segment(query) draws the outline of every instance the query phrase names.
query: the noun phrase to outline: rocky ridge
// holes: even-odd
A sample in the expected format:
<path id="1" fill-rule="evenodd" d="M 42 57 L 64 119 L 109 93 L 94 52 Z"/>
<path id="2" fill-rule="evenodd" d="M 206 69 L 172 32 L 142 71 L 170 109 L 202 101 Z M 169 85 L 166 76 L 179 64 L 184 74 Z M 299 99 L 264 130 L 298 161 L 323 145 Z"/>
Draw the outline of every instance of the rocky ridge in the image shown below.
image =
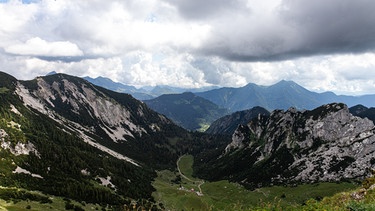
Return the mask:
<path id="1" fill-rule="evenodd" d="M 134 137 L 136 135 L 142 135 L 142 133 L 147 133 L 147 131 L 143 128 L 134 124 L 130 118 L 131 115 L 129 109 L 105 96 L 104 94 L 99 92 L 91 84 L 82 83 L 78 85 L 64 78 L 61 74 L 62 79 L 59 81 L 53 81 L 51 85 L 44 79 L 40 77 L 36 79 L 38 88 L 35 90 L 26 89 L 20 82 L 17 86 L 16 93 L 21 96 L 25 104 L 46 114 L 50 114 L 50 117 L 57 117 L 54 111 L 57 106 L 54 104 L 59 103 L 65 104 L 70 110 L 65 111 L 73 114 L 80 115 L 83 111 L 88 112 L 89 117 L 98 119 L 101 123 L 100 128 L 105 131 L 108 136 L 114 141 L 126 140 L 127 136 Z M 138 108 L 140 116 L 142 115 L 142 107 Z"/>
<path id="2" fill-rule="evenodd" d="M 261 107 L 258 106 L 251 109 L 235 112 L 233 113 L 220 118 L 213 122 L 210 126 L 205 132 L 207 133 L 214 134 L 221 134 L 232 135 L 236 129 L 239 124 L 243 125 L 247 123 L 260 115 L 264 115 L 268 116 L 270 113 L 265 109 Z"/>
<path id="3" fill-rule="evenodd" d="M 160 136 L 174 136 L 183 130 L 176 126 L 168 119 L 162 115 L 155 112 L 150 109 L 143 103 L 126 94 L 116 93 L 94 85 L 80 78 L 63 74 L 48 75 L 50 76 L 38 77 L 31 81 L 20 81 L 13 79 L 14 92 L 27 108 L 41 113 L 46 115 L 60 125 L 62 130 L 76 134 L 85 142 L 92 146 L 117 158 L 128 162 L 138 166 L 140 162 L 146 162 L 138 151 L 147 150 L 138 145 L 140 141 L 153 140 L 147 147 L 160 151 L 164 150 L 158 145 L 164 145 L 164 139 L 154 138 Z M 11 109 L 17 112 L 17 108 L 13 106 Z"/>
<path id="4" fill-rule="evenodd" d="M 288 171 L 299 172 L 288 179 L 305 182 L 312 181 L 334 181 L 344 178 L 348 179 L 359 178 L 366 176 L 368 168 L 375 167 L 375 160 L 373 156 L 375 152 L 375 140 L 374 125 L 372 121 L 356 117 L 349 113 L 348 107 L 343 104 L 328 104 L 311 111 L 300 112 L 293 108 L 286 111 L 275 110 L 268 119 L 264 119 L 258 118 L 258 121 L 250 122 L 247 126 L 251 134 L 255 135 L 255 139 L 263 139 L 265 143 L 262 147 L 258 148 L 260 155 L 257 160 L 259 162 L 271 156 L 271 154 L 285 146 L 292 153 L 294 160 L 288 168 Z M 246 147 L 250 147 L 254 143 L 244 144 L 245 140 L 240 138 L 247 136 L 237 131 L 233 137 L 233 141 L 225 150 Z M 273 178 L 284 180 L 280 174 L 281 178 Z"/>
<path id="5" fill-rule="evenodd" d="M 232 141 L 225 149 L 224 154 L 214 160 L 206 161 L 207 165 L 212 165 L 212 174 L 219 175 L 223 178 L 233 180 L 252 187 L 257 187 L 269 184 L 277 184 L 326 181 L 337 181 L 349 179 L 361 179 L 370 175 L 370 169 L 375 168 L 375 132 L 374 123 L 366 118 L 363 119 L 352 115 L 345 104 L 333 103 L 322 106 L 310 111 L 299 111 L 293 108 L 286 110 L 274 110 L 269 117 L 260 115 L 245 125 L 239 125 L 232 137 Z M 227 166 L 222 165 L 225 161 Z"/>

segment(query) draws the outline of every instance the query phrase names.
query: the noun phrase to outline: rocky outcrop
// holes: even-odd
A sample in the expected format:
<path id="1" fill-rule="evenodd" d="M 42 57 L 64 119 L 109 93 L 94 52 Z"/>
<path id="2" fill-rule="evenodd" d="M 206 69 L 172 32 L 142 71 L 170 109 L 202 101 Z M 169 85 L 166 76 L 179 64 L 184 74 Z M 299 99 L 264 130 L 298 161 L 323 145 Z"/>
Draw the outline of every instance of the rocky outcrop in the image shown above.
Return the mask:
<path id="1" fill-rule="evenodd" d="M 61 74 L 56 75 L 36 78 L 35 83 L 35 88 L 18 83 L 16 88 L 16 92 L 22 99 L 24 104 L 50 116 L 54 119 L 73 122 L 76 128 L 76 123 L 83 128 L 79 129 L 87 132 L 96 133 L 99 131 L 105 133 L 112 141 L 117 142 L 125 141 L 146 135 L 151 132 L 154 132 L 154 125 L 161 127 L 160 123 L 172 124 L 161 115 L 155 118 L 156 122 L 149 122 L 150 117 L 146 115 L 150 113 L 148 108 L 143 104 L 137 102 L 131 97 L 124 94 L 121 98 L 128 103 L 126 105 L 115 100 L 99 89 L 91 84 L 81 79 L 74 78 L 70 76 Z"/>
<path id="2" fill-rule="evenodd" d="M 237 127 L 239 124 L 244 125 L 253 119 L 259 117 L 257 116 L 262 115 L 268 116 L 270 115 L 269 111 L 261 107 L 258 106 L 251 109 L 235 112 L 229 115 L 220 118 L 213 122 L 210 126 L 205 132 L 211 134 L 219 134 L 232 135 L 235 131 Z"/>
<path id="3" fill-rule="evenodd" d="M 247 137 L 246 134 L 248 134 L 250 131 L 248 127 L 241 125 L 239 125 L 237 129 L 233 134 L 232 137 L 232 141 L 225 149 L 226 153 L 227 152 L 233 149 L 241 149 L 245 147 L 246 137 Z"/>
<path id="4" fill-rule="evenodd" d="M 240 125 L 233 135 L 232 143 L 227 146 L 224 155 L 214 162 L 232 162 L 232 165 L 237 165 L 238 172 L 223 173 L 224 178 L 229 178 L 253 186 L 258 186 L 263 184 L 299 182 L 334 181 L 346 179 L 359 179 L 370 175 L 370 168 L 375 168 L 375 134 L 374 123 L 366 118 L 364 119 L 351 115 L 346 105 L 337 103 L 322 106 L 310 111 L 298 111 L 293 108 L 286 111 L 278 110 L 273 111 L 269 117 L 261 116 L 251 121 L 246 125 Z"/>

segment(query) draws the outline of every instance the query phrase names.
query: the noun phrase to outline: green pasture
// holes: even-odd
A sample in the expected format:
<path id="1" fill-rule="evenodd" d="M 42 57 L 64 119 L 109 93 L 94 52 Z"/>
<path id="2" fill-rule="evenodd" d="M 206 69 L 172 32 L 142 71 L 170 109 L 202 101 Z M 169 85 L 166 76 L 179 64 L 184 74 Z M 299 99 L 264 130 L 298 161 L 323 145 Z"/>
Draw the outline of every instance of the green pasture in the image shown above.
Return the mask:
<path id="1" fill-rule="evenodd" d="M 264 210 L 280 209 L 287 210 L 297 210 L 301 208 L 301 205 L 310 199 L 316 200 L 320 200 L 327 196 L 331 196 L 338 192 L 351 190 L 359 186 L 351 183 L 320 183 L 299 185 L 295 187 L 285 186 L 277 186 L 261 188 L 251 191 L 246 189 L 240 185 L 228 181 L 206 182 L 201 186 L 204 196 L 199 196 L 194 192 L 188 191 L 192 189 L 197 190 L 198 181 L 202 181 L 198 178 L 193 178 L 193 168 L 192 170 L 193 158 L 191 155 L 184 155 L 177 164 L 183 174 L 193 181 L 186 180 L 182 176 L 179 184 L 175 182 L 179 175 L 178 171 L 173 172 L 166 170 L 158 172 L 158 176 L 153 184 L 157 191 L 152 194 L 158 203 L 162 203 L 167 209 L 174 210 Z M 178 190 L 182 187 L 186 188 L 183 190 Z"/>

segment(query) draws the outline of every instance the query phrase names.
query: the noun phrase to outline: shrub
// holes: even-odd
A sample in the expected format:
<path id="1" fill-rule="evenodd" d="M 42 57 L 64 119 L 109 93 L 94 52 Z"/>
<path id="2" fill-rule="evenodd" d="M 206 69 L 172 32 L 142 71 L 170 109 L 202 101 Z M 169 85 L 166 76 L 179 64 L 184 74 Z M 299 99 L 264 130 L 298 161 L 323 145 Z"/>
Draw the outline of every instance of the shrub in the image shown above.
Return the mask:
<path id="1" fill-rule="evenodd" d="M 363 188 L 368 189 L 372 186 L 375 185 L 375 170 L 372 170 L 372 176 L 368 178 L 365 179 L 362 183 Z"/>

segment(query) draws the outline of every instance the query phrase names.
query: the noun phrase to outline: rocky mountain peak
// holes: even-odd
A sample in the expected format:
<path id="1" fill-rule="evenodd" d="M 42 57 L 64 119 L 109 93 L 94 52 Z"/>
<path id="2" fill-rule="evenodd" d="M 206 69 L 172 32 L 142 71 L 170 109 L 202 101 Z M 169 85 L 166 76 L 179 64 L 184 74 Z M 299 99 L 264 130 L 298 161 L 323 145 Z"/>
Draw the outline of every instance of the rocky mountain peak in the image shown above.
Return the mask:
<path id="1" fill-rule="evenodd" d="M 291 108 L 285 111 L 281 110 L 276 110 L 271 113 L 269 117 L 265 116 L 261 116 L 251 121 L 246 125 L 240 125 L 233 135 L 232 141 L 225 149 L 225 156 L 236 156 L 241 155 L 249 158 L 248 168 L 263 168 L 272 169 L 268 176 L 269 183 L 299 181 L 307 182 L 316 181 L 335 181 L 343 179 L 364 178 L 369 173 L 366 169 L 375 168 L 375 159 L 372 157 L 375 152 L 375 136 L 374 123 L 366 118 L 364 119 L 352 115 L 346 105 L 339 103 L 333 103 L 322 106 L 310 111 L 301 111 Z M 240 179 L 250 182 L 253 175 L 248 175 Z M 274 163 L 280 163 L 284 168 L 279 170 Z M 251 152 L 251 155 L 245 154 Z"/>
<path id="2" fill-rule="evenodd" d="M 39 77 L 30 81 L 15 81 L 14 95 L 29 111 L 38 115 L 40 113 L 51 119 L 68 133 L 75 134 L 88 144 L 108 153 L 114 157 L 127 161 L 137 166 L 142 162 L 150 158 L 143 156 L 135 152 L 145 150 L 134 143 L 142 142 L 146 140 L 150 143 L 148 147 L 153 148 L 155 144 L 164 145 L 168 145 L 163 137 L 170 136 L 174 137 L 178 134 L 187 132 L 175 125 L 168 119 L 164 116 L 153 111 L 143 103 L 135 99 L 129 95 L 115 92 L 94 85 L 83 79 L 76 77 L 63 74 L 55 74 L 53 75 Z M 126 148 L 121 146 L 126 144 Z"/>

